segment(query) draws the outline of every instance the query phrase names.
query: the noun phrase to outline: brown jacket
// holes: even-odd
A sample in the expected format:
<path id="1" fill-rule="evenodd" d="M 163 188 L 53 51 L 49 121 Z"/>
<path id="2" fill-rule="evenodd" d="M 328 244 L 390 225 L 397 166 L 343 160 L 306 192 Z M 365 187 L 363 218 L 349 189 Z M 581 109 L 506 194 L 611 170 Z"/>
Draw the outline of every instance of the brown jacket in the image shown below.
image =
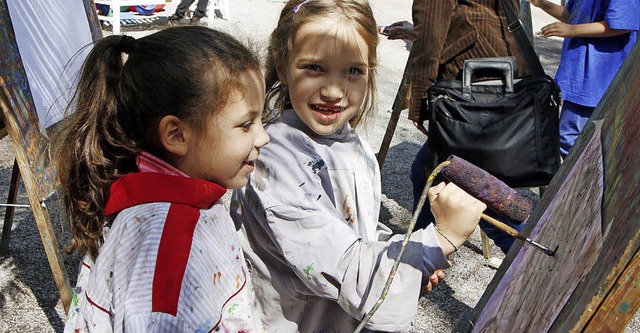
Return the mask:
<path id="1" fill-rule="evenodd" d="M 409 119 L 416 121 L 422 121 L 426 119 L 426 114 L 420 115 L 421 100 L 425 97 L 428 89 L 437 79 L 450 79 L 459 78 L 465 60 L 484 57 L 515 56 L 518 60 L 519 73 L 523 73 L 526 66 L 518 52 L 518 47 L 513 35 L 508 29 L 508 22 L 504 12 L 502 0 L 413 0 L 413 20 L 416 39 L 411 50 L 412 64 L 412 71 L 411 75 L 412 89 L 410 102 Z M 519 11 L 519 0 L 511 0 L 515 9 Z"/>

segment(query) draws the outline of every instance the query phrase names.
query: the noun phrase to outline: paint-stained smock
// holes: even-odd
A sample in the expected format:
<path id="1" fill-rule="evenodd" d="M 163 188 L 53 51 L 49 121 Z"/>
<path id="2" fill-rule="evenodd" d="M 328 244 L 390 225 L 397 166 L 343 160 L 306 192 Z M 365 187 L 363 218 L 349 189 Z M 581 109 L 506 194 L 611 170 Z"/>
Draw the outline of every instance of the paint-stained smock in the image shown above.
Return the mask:
<path id="1" fill-rule="evenodd" d="M 71 321 L 64 331 L 87 332 L 262 332 L 262 326 L 256 310 L 252 284 L 233 222 L 220 199 L 227 190 L 213 183 L 176 174 L 180 171 L 167 174 L 173 167 L 144 153 L 145 166 L 151 165 L 155 172 L 143 172 L 125 175 L 111 185 L 109 201 L 105 210 L 106 215 L 117 214 L 94 263 L 86 263 L 83 271 L 90 271 L 86 280 L 86 272 L 79 281 L 87 283 L 76 288 L 76 313 L 70 315 Z"/>
<path id="2" fill-rule="evenodd" d="M 378 299 L 380 295 L 401 244 L 403 235 L 391 236 L 390 229 L 378 222 L 381 194 L 379 169 L 372 150 L 348 124 L 332 135 L 320 136 L 312 132 L 292 111 L 288 109 L 276 123 L 265 126 L 272 142 L 261 149 L 256 168 L 245 188 L 234 192 L 232 199 L 230 213 L 236 223 L 242 223 L 241 237 L 245 254 L 251 265 L 252 275 L 265 330 L 269 332 L 352 332 L 364 315 Z M 436 269 L 449 267 L 432 227 L 413 233 L 402 263 L 385 301 L 373 317 L 366 328 L 385 331 L 403 331 L 408 329 L 417 309 L 421 285 Z"/>

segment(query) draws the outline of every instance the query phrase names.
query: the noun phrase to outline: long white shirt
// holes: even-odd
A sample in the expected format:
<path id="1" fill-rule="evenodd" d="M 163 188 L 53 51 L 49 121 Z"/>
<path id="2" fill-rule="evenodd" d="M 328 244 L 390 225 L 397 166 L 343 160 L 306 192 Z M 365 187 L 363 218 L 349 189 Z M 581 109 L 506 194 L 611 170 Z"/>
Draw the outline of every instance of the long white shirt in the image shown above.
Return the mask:
<path id="1" fill-rule="evenodd" d="M 245 253 L 251 264 L 256 295 L 266 332 L 352 332 L 364 315 L 378 300 L 401 244 L 403 235 L 391 236 L 390 229 L 378 222 L 381 194 L 379 169 L 372 150 L 348 124 L 332 135 L 319 136 L 311 131 L 297 116 L 294 111 L 288 110 L 276 123 L 266 126 L 272 141 L 262 149 L 254 171 L 245 189 L 234 191 L 230 212 L 235 223 L 242 223 L 241 236 Z M 422 281 L 437 269 L 449 267 L 433 229 L 429 228 L 414 233 L 404 255 L 402 263 L 386 299 L 366 328 L 387 331 L 406 331 L 416 313 Z"/>
<path id="2" fill-rule="evenodd" d="M 109 201 L 105 210 L 106 215 L 117 214 L 101 248 L 94 265 L 86 264 L 84 268 L 90 268 L 87 284 L 80 292 L 78 313 L 73 318 L 79 331 L 108 332 L 262 332 L 262 326 L 256 310 L 253 287 L 234 225 L 220 198 L 227 191 L 215 184 L 202 180 L 154 172 L 142 172 L 123 176 L 111 186 Z"/>

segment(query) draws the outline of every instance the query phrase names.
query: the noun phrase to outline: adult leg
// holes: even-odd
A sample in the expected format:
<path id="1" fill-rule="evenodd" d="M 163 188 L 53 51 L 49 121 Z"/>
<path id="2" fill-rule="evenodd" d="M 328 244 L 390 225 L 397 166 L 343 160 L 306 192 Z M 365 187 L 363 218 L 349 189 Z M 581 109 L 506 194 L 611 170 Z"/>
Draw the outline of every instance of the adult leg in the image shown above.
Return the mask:
<path id="1" fill-rule="evenodd" d="M 193 16 L 194 18 L 196 17 L 201 18 L 206 16 L 207 9 L 208 3 L 209 5 L 209 0 L 198 0 L 197 4 L 196 5 L 196 9 Z"/>
<path id="2" fill-rule="evenodd" d="M 424 188 L 426 185 L 428 176 L 431 172 L 431 167 L 433 159 L 433 155 L 428 148 L 428 142 L 426 142 L 417 153 L 412 164 L 410 176 L 413 188 L 413 198 L 414 196 L 413 207 L 414 212 Z M 434 221 L 435 221 L 433 214 L 431 213 L 429 201 L 426 200 L 417 220 L 414 230 L 424 228 Z"/>
<path id="3" fill-rule="evenodd" d="M 581 131 L 585 126 L 594 109 L 594 107 L 585 106 L 564 100 L 563 103 L 560 115 L 560 152 L 563 159 L 568 155 L 569 151 L 574 144 Z"/>
<path id="4" fill-rule="evenodd" d="M 174 15 L 180 17 L 178 18 L 183 18 L 185 14 L 191 5 L 195 0 L 181 0 L 174 14 Z"/>
<path id="5" fill-rule="evenodd" d="M 171 25 L 177 25 L 182 18 L 184 17 L 186 12 L 195 0 L 181 0 L 181 1 L 176 9 L 175 13 L 170 16 L 167 22 Z"/>

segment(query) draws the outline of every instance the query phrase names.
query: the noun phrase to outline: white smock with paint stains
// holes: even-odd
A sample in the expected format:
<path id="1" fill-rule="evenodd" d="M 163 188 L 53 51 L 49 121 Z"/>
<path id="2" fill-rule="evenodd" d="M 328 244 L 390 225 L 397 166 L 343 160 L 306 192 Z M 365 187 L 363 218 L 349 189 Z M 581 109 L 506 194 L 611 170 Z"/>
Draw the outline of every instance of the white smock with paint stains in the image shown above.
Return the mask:
<path id="1" fill-rule="evenodd" d="M 272 141 L 261 149 L 256 168 L 245 188 L 234 192 L 231 204 L 231 214 L 237 224 L 242 224 L 240 231 L 246 256 L 252 266 L 251 272 L 266 331 L 271 332 L 353 332 L 359 321 L 378 299 L 400 247 L 403 235 L 391 236 L 391 230 L 378 222 L 381 192 L 379 168 L 370 146 L 362 140 L 348 124 L 332 135 L 320 136 L 312 132 L 292 110 L 287 110 L 277 122 L 266 127 Z M 407 331 L 416 312 L 422 282 L 437 269 L 449 267 L 432 227 L 413 233 L 402 263 L 386 299 L 367 326 L 371 329 L 387 331 Z"/>

